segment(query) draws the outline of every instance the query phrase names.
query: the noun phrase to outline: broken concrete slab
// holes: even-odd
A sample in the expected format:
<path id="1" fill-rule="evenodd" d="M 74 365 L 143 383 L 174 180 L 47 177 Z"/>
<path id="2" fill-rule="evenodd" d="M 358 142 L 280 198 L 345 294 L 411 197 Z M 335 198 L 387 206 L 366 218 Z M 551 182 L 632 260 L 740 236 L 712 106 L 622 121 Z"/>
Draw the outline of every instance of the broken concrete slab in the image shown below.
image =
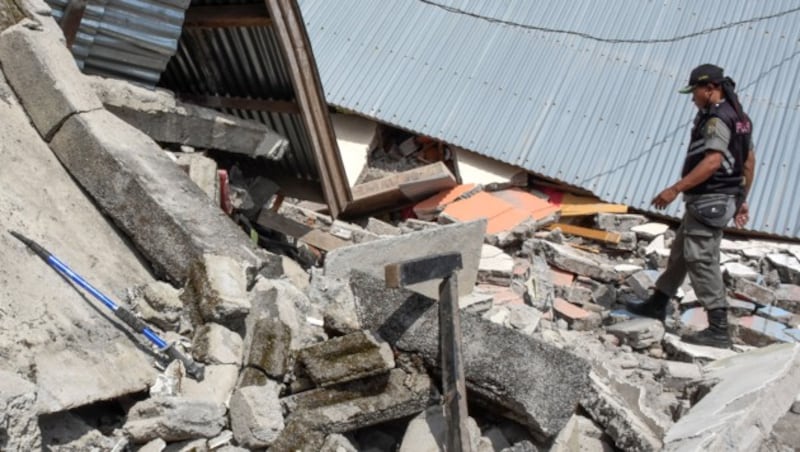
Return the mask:
<path id="1" fill-rule="evenodd" d="M 750 267 L 738 262 L 730 262 L 723 265 L 723 275 L 727 278 L 733 279 L 737 278 L 744 279 L 755 282 L 760 278 L 760 274 Z"/>
<path id="2" fill-rule="evenodd" d="M 668 333 L 664 337 L 664 344 L 668 353 L 677 359 L 689 362 L 693 362 L 697 361 L 704 362 L 712 361 L 736 355 L 735 351 L 728 349 L 722 349 L 713 347 L 709 347 L 686 343 L 681 341 L 679 336 Z"/>
<path id="3" fill-rule="evenodd" d="M 647 318 L 637 318 L 605 327 L 607 332 L 614 335 L 619 338 L 621 344 L 625 344 L 630 345 L 633 349 L 640 350 L 651 346 L 660 343 L 664 336 L 665 332 L 663 323 L 659 320 Z"/>
<path id="4" fill-rule="evenodd" d="M 663 234 L 669 229 L 669 225 L 661 223 L 654 222 L 650 222 L 635 226 L 630 229 L 631 231 L 636 233 L 639 238 L 646 240 L 653 240 L 658 236 Z"/>
<path id="5" fill-rule="evenodd" d="M 230 422 L 234 437 L 239 445 L 250 449 L 268 447 L 280 434 L 284 427 L 284 421 L 279 400 L 280 386 L 269 379 L 266 385 L 260 386 L 250 386 L 237 389 L 231 397 L 230 406 Z"/>
<path id="6" fill-rule="evenodd" d="M 796 314 L 800 314 L 800 285 L 790 284 L 780 284 L 775 292 L 776 298 L 776 305 L 780 307 Z"/>
<path id="7" fill-rule="evenodd" d="M 180 395 L 185 399 L 196 400 L 201 401 L 215 405 L 226 406 L 230 397 L 236 386 L 239 375 L 239 366 L 231 364 L 220 364 L 218 365 L 209 365 L 205 366 L 204 379 L 199 382 L 190 378 L 183 378 L 181 382 Z"/>
<path id="8" fill-rule="evenodd" d="M 800 344 L 783 344 L 763 348 L 711 363 L 705 369 L 704 386 L 711 390 L 665 434 L 664 443 L 666 451 L 711 450 L 758 450 L 760 445 L 768 436 L 775 422 L 788 411 L 794 399 L 786 394 L 794 394 L 800 384 Z"/>
<path id="9" fill-rule="evenodd" d="M 216 203 L 220 202 L 220 185 L 217 162 L 201 153 L 188 153 L 183 152 L 174 154 L 177 163 L 188 175 L 191 180 L 202 189 L 211 200 Z"/>
<path id="10" fill-rule="evenodd" d="M 177 331 L 181 326 L 181 315 L 184 309 L 183 303 L 180 298 L 181 291 L 162 281 L 155 281 L 135 289 L 127 298 L 134 312 L 145 321 L 165 331 Z"/>
<path id="11" fill-rule="evenodd" d="M 197 329 L 193 343 L 192 352 L 195 359 L 210 364 L 229 364 L 242 365 L 243 342 L 241 336 L 237 333 L 230 330 L 221 325 L 214 323 L 206 323 Z"/>
<path id="12" fill-rule="evenodd" d="M 776 301 L 776 297 L 774 291 L 764 285 L 742 278 L 733 277 L 726 281 L 728 286 L 732 289 L 735 294 L 741 298 L 752 301 L 761 305 L 771 305 Z"/>
<path id="13" fill-rule="evenodd" d="M 58 35 L 48 33 L 32 21 L 28 20 L 8 28 L 0 36 L 0 63 L 9 83 L 13 88 L 41 136 L 48 140 L 68 117 L 76 113 L 103 109 L 102 104 L 90 87 L 86 85 L 74 59 Z M 41 20 L 52 20 L 50 17 Z"/>
<path id="14" fill-rule="evenodd" d="M 370 242 L 337 249 L 331 252 L 326 256 L 324 268 L 326 277 L 346 278 L 352 270 L 364 271 L 380 279 L 384 279 L 384 266 L 398 261 L 424 257 L 438 253 L 461 252 L 463 269 L 458 272 L 458 283 L 459 295 L 466 295 L 471 292 L 476 281 L 481 248 L 486 224 L 485 219 L 472 222 L 449 225 L 429 230 L 411 233 L 396 237 L 385 238 Z M 439 281 L 432 281 L 411 285 L 409 289 L 438 300 Z"/>
<path id="15" fill-rule="evenodd" d="M 0 368 L 8 370 L 35 369 L 37 360 L 57 357 L 52 365 L 45 364 L 32 379 L 40 389 L 40 398 L 45 401 L 44 412 L 57 411 L 144 390 L 156 375 L 146 353 L 109 319 L 101 306 L 68 284 L 22 244 L 5 231 L 17 230 L 44 246 L 112 299 L 121 300 L 126 289 L 152 282 L 153 278 L 144 263 L 69 176 L 33 127 L 10 87 L 0 74 L 0 137 L 24 151 L 7 154 L 14 148 L 0 145 L 0 152 L 4 157 L 4 166 L 0 174 L 0 211 L 10 213 L 0 217 L 0 281 L 0 298 L 4 299 L 0 321 L 0 355 L 5 356 Z M 102 271 L 93 271 L 98 263 L 102 263 Z"/>
<path id="16" fill-rule="evenodd" d="M 558 317 L 565 320 L 574 330 L 581 331 L 591 330 L 599 326 L 602 321 L 601 317 L 595 313 L 590 312 L 579 307 L 560 298 L 555 298 L 553 305 L 553 309 Z"/>
<path id="17" fill-rule="evenodd" d="M 178 101 L 171 92 L 161 89 L 153 90 L 120 80 L 97 77 L 88 78 L 91 87 L 108 110 L 123 120 L 145 133 L 158 142 L 182 144 L 204 149 L 215 149 L 248 156 L 255 158 L 261 157 L 273 160 L 280 160 L 288 149 L 289 145 L 288 140 L 262 123 L 244 119 L 208 108 L 201 107 Z"/>
<path id="18" fill-rule="evenodd" d="M 52 139 L 51 148 L 73 177 L 90 193 L 97 203 L 131 239 L 148 259 L 156 270 L 174 282 L 181 283 L 186 280 L 191 265 L 200 261 L 205 254 L 226 256 L 256 268 L 262 267 L 263 256 L 268 256 L 271 266 L 279 268 L 281 262 L 277 256 L 266 253 L 256 254 L 252 243 L 242 231 L 170 160 L 151 139 L 106 111 L 101 110 L 71 116 Z"/>
<path id="19" fill-rule="evenodd" d="M 127 419 L 122 429 L 131 438 L 134 443 L 144 443 L 160 437 L 168 442 L 172 442 L 198 438 L 213 438 L 221 432 L 226 422 L 226 408 L 222 405 L 217 405 L 202 401 L 185 399 L 178 397 L 161 397 L 146 399 L 133 405 L 129 411 Z"/>
<path id="20" fill-rule="evenodd" d="M 441 406 L 436 405 L 428 408 L 410 421 L 397 452 L 437 452 L 446 449 L 446 441 L 447 423 Z M 474 419 L 470 417 L 466 421 L 469 441 L 469 450 L 478 452 L 487 449 L 485 444 L 478 445 L 482 438 L 480 430 Z M 489 450 L 494 450 L 489 443 Z"/>
<path id="21" fill-rule="evenodd" d="M 42 441 L 38 420 L 37 398 L 36 385 L 10 372 L 0 370 L 0 449 L 7 450 L 37 450 L 41 447 Z"/>
<path id="22" fill-rule="evenodd" d="M 362 331 L 338 337 L 305 348 L 298 351 L 298 360 L 304 367 L 305 372 L 316 385 L 323 387 L 387 372 L 395 366 L 393 353 L 388 343 L 368 331 Z"/>
<path id="23" fill-rule="evenodd" d="M 608 231 L 619 232 L 629 232 L 633 227 L 641 225 L 647 222 L 649 220 L 644 215 L 628 214 L 598 213 L 595 217 L 595 224 L 597 228 Z"/>
<path id="24" fill-rule="evenodd" d="M 643 270 L 629 276 L 625 281 L 639 298 L 645 300 L 649 297 L 651 289 L 655 286 L 655 281 L 659 278 L 660 272 L 656 270 Z"/>
<path id="25" fill-rule="evenodd" d="M 622 450 L 655 451 L 661 450 L 662 443 L 658 434 L 652 430 L 645 421 L 638 416 L 628 404 L 626 400 L 616 393 L 609 382 L 603 377 L 593 372 L 590 375 L 592 386 L 592 393 L 580 403 L 583 407 L 595 421 L 603 427 L 608 435 L 614 440 L 614 444 Z"/>
<path id="26" fill-rule="evenodd" d="M 566 245 L 561 245 L 544 240 L 538 239 L 529 239 L 523 243 L 522 249 L 522 253 L 530 256 L 538 252 L 543 254 L 549 264 L 564 270 L 604 282 L 614 282 L 618 280 L 619 276 L 610 264 L 601 261 L 591 254 L 571 247 Z"/>
<path id="27" fill-rule="evenodd" d="M 611 452 L 614 450 L 613 446 L 603 441 L 603 430 L 590 419 L 576 414 L 570 420 L 556 438 L 548 452 L 565 452 L 586 451 Z"/>
<path id="28" fill-rule="evenodd" d="M 408 373 L 399 369 L 393 369 L 388 373 L 329 387 L 304 392 L 280 399 L 284 409 L 290 413 L 287 419 L 286 427 L 279 438 L 272 444 L 271 448 L 279 451 L 300 449 L 309 450 L 317 441 L 321 442 L 320 434 L 347 432 L 392 420 L 406 417 L 420 412 L 435 402 L 438 395 L 434 385 L 426 374 Z"/>
<path id="29" fill-rule="evenodd" d="M 767 319 L 756 315 L 740 317 L 736 322 L 739 328 L 738 333 L 739 337 L 745 344 L 761 347 L 777 342 L 787 342 L 791 343 L 798 342 L 798 338 L 793 335 L 788 327 L 782 323 Z"/>
<path id="30" fill-rule="evenodd" d="M 766 258 L 769 262 L 777 271 L 780 277 L 781 283 L 796 284 L 800 284 L 800 260 L 796 257 L 788 254 L 780 253 L 772 253 L 766 255 Z"/>
<path id="31" fill-rule="evenodd" d="M 538 340 L 464 312 L 461 319 L 464 366 L 467 388 L 480 399 L 489 400 L 492 406 L 503 408 L 508 416 L 513 416 L 534 433 L 546 438 L 554 436 L 566 423 L 573 412 L 578 401 L 588 389 L 589 364 L 577 357 Z M 386 289 L 383 281 L 361 272 L 354 272 L 351 278 L 351 286 L 357 302 L 359 317 L 364 327 L 372 330 L 399 349 L 421 354 L 429 365 L 438 366 L 438 308 L 433 300 L 399 289 Z"/>
<path id="32" fill-rule="evenodd" d="M 483 244 L 481 250 L 481 255 L 478 267 L 478 279 L 482 282 L 487 282 L 500 285 L 508 285 L 498 283 L 502 282 L 510 282 L 514 268 L 514 261 L 512 257 L 499 248 L 487 244 Z"/>

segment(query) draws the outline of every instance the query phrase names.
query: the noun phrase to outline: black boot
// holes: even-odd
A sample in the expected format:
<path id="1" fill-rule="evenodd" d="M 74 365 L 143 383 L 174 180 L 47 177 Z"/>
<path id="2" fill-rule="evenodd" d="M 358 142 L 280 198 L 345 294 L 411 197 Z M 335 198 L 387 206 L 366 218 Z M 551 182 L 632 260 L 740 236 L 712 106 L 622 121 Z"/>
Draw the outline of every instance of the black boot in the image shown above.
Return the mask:
<path id="1" fill-rule="evenodd" d="M 722 348 L 729 348 L 733 345 L 728 328 L 727 308 L 718 308 L 707 311 L 709 327 L 699 332 L 686 335 L 681 338 L 682 341 L 693 344 Z"/>
<path id="2" fill-rule="evenodd" d="M 666 318 L 666 311 L 670 298 L 670 296 L 656 289 L 655 289 L 653 293 L 646 301 L 637 303 L 627 303 L 627 310 L 637 315 L 657 319 L 663 322 Z"/>

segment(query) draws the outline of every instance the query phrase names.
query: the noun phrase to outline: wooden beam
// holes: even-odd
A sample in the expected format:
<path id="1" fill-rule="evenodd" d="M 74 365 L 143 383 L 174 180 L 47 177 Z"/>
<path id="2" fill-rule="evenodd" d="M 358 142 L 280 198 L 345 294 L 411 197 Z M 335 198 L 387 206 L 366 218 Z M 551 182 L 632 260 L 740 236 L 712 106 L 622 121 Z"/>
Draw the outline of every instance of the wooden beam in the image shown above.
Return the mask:
<path id="1" fill-rule="evenodd" d="M 192 6 L 186 10 L 184 23 L 184 27 L 189 28 L 219 28 L 242 27 L 267 27 L 273 25 L 268 13 L 265 4 L 239 4 L 237 5 L 204 5 Z"/>
<path id="2" fill-rule="evenodd" d="M 65 9 L 59 25 L 64 33 L 67 48 L 71 49 L 74 42 L 83 16 L 88 2 L 88 0 L 70 0 Z"/>
<path id="3" fill-rule="evenodd" d="M 352 197 L 337 143 L 308 36 L 296 0 L 265 0 L 289 68 L 297 100 L 301 110 L 301 114 L 309 135 L 327 204 L 333 217 L 338 217 Z"/>
<path id="4" fill-rule="evenodd" d="M 619 233 L 595 229 L 583 227 L 562 223 L 554 223 L 547 226 L 546 229 L 551 230 L 558 228 L 564 233 L 565 233 L 611 244 L 618 244 L 621 238 Z"/>
<path id="5" fill-rule="evenodd" d="M 230 97 L 211 95 L 180 93 L 176 93 L 176 97 L 183 102 L 191 103 L 200 106 L 210 108 L 228 108 L 246 110 L 252 110 L 265 111 L 277 113 L 300 114 L 300 107 L 293 101 L 256 99 L 237 97 Z"/>

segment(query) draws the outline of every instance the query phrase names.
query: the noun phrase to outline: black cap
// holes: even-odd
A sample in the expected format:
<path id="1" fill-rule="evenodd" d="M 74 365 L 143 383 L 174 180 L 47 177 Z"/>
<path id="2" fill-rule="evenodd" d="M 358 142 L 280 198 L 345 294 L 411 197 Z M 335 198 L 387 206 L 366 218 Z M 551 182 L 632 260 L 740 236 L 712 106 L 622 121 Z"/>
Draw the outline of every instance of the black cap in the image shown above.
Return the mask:
<path id="1" fill-rule="evenodd" d="M 688 85 L 678 91 L 681 93 L 687 94 L 692 92 L 696 86 L 711 83 L 721 83 L 724 79 L 724 72 L 722 68 L 711 64 L 702 64 L 691 71 Z"/>

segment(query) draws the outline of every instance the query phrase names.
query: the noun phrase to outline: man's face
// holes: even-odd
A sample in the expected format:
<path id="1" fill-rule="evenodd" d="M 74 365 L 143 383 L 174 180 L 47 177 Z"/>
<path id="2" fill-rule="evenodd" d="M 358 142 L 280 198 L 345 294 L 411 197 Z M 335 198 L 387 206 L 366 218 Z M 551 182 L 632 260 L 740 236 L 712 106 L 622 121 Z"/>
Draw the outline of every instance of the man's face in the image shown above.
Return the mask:
<path id="1" fill-rule="evenodd" d="M 697 107 L 699 109 L 703 109 L 710 103 L 710 99 L 712 90 L 710 85 L 699 85 L 695 86 L 692 92 L 693 102 Z"/>

